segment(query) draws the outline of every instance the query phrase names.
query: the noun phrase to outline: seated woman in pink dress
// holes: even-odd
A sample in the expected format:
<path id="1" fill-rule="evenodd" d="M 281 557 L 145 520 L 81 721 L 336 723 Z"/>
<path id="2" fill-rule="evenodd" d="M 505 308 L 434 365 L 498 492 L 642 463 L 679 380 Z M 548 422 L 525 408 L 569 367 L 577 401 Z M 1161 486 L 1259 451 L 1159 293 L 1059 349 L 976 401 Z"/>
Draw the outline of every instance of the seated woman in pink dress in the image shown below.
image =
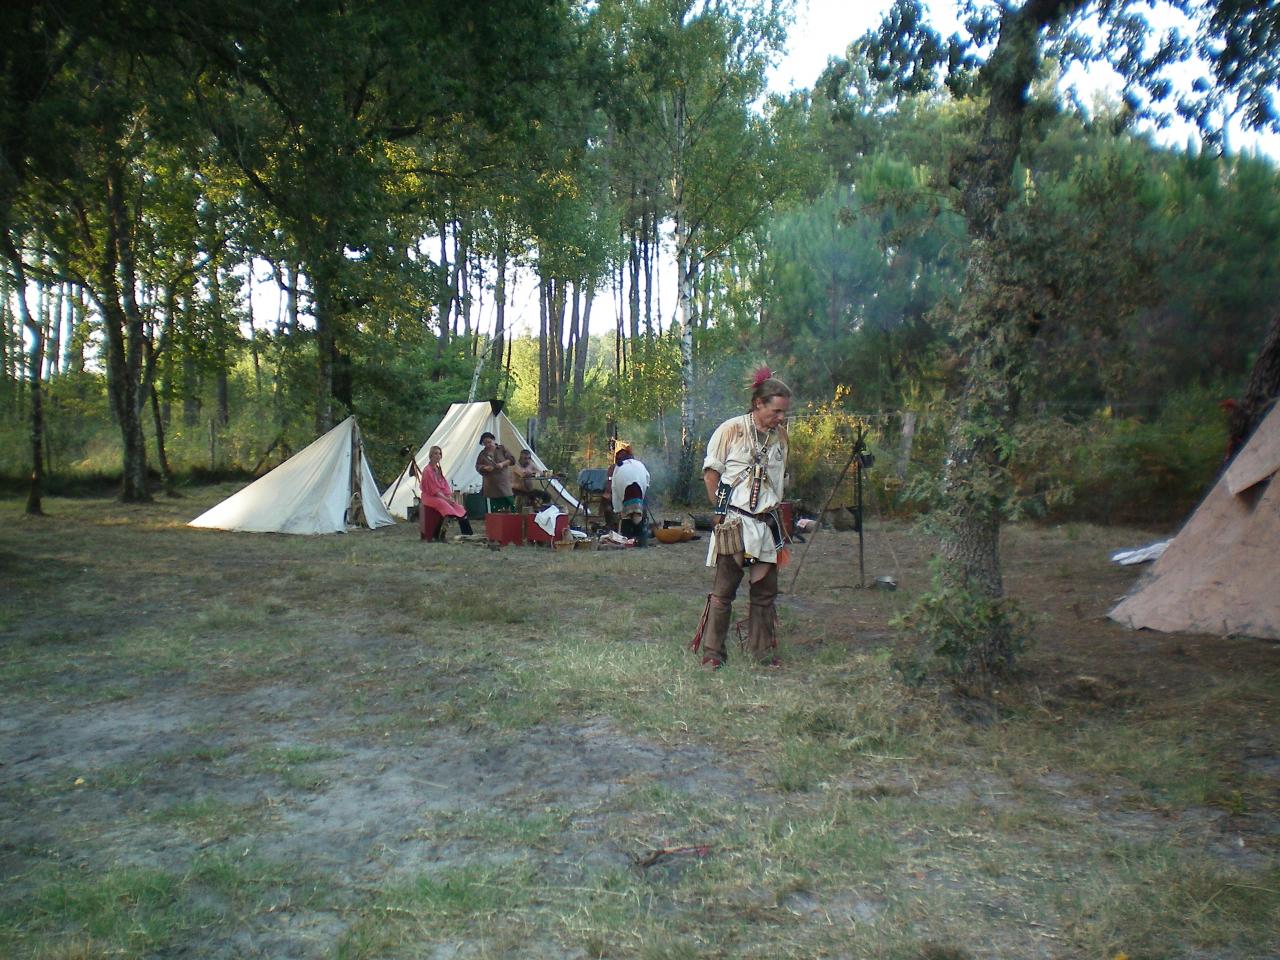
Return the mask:
<path id="1" fill-rule="evenodd" d="M 443 539 L 444 517 L 457 517 L 462 534 L 472 535 L 472 529 L 463 506 L 456 502 L 452 489 L 440 466 L 443 449 L 434 445 L 429 452 L 429 464 L 420 474 L 421 533 L 422 539 Z"/>

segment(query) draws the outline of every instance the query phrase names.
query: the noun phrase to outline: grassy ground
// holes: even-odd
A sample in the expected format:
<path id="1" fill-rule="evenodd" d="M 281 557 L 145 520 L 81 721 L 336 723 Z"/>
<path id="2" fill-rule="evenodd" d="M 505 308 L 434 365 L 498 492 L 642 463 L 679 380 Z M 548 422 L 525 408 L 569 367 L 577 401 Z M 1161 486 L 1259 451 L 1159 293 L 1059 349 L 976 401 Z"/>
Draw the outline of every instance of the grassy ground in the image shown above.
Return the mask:
<path id="1" fill-rule="evenodd" d="M 1129 633 L 1102 617 L 1135 576 L 1106 562 L 1108 550 L 1145 543 L 1144 532 L 1083 527 L 1009 529 L 1004 546 L 1009 589 L 1040 617 L 1024 674 L 985 710 L 942 688 L 906 689 L 894 679 L 891 619 L 927 581 L 929 546 L 904 525 L 873 523 L 867 534 L 867 575 L 896 575 L 898 592 L 859 590 L 855 535 L 823 531 L 781 603 L 784 668 L 758 671 L 740 659 L 710 675 L 685 651 L 709 584 L 701 542 L 608 554 L 421 544 L 409 526 L 315 539 L 188 530 L 182 523 L 228 492 L 227 486 L 142 508 L 100 500 L 49 500 L 50 518 L 22 519 L 16 499 L 0 505 L 0 955 L 17 957 L 846 958 L 1250 958 L 1280 954 L 1278 647 L 1254 640 Z"/>

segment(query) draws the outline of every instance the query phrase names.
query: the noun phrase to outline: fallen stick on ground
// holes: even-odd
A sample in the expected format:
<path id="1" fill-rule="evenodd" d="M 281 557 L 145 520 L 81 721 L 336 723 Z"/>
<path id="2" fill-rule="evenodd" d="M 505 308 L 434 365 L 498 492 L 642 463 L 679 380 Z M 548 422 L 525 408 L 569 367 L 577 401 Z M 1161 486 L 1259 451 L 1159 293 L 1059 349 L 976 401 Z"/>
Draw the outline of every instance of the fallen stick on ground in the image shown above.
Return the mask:
<path id="1" fill-rule="evenodd" d="M 711 850 L 711 845 L 689 845 L 672 848 L 662 848 L 651 851 L 642 857 L 632 858 L 637 866 L 643 868 L 650 867 L 665 858 L 680 855 L 694 855 L 700 857 L 708 856 Z"/>

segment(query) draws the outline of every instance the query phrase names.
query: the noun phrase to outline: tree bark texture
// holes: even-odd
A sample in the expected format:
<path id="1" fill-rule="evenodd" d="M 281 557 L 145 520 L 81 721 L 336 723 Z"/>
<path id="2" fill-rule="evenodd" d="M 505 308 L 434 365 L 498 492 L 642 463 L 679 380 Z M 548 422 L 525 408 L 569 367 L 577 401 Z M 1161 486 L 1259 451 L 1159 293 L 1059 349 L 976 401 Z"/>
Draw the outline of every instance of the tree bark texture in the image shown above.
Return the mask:
<path id="1" fill-rule="evenodd" d="M 495 371 L 503 368 L 506 328 L 505 320 L 506 302 L 506 279 L 508 252 L 504 241 L 499 247 L 496 257 L 494 294 L 495 300 L 495 326 L 493 338 L 494 362 Z"/>
<path id="2" fill-rule="evenodd" d="M 696 428 L 693 398 L 696 385 L 693 344 L 695 322 L 695 275 L 692 262 L 692 241 L 685 198 L 684 148 L 686 135 L 687 107 L 683 90 L 676 93 L 673 125 L 676 140 L 674 150 L 672 180 L 672 215 L 674 221 L 678 308 L 681 336 L 681 452 L 676 492 L 677 499 L 687 502 L 692 501 L 694 465 L 696 456 Z"/>
<path id="3" fill-rule="evenodd" d="M 538 420 L 540 426 L 545 425 L 549 416 L 549 369 L 550 365 L 548 343 L 549 334 L 548 325 L 550 289 L 548 280 L 542 279 L 539 285 L 539 344 L 538 351 L 539 365 Z"/>
<path id="4" fill-rule="evenodd" d="M 1231 409 L 1229 427 L 1228 458 L 1233 457 L 1245 444 L 1280 396 L 1280 310 L 1273 318 L 1240 402 Z"/>
<path id="5" fill-rule="evenodd" d="M 581 397 L 584 387 L 586 366 L 588 357 L 590 320 L 594 298 L 595 287 L 593 282 L 585 292 L 585 303 L 583 307 L 582 314 L 579 345 L 575 357 L 573 375 L 573 389 L 575 400 Z"/>
<path id="6" fill-rule="evenodd" d="M 152 498 L 148 488 L 146 446 L 142 423 L 142 412 L 148 393 L 144 318 L 136 297 L 137 283 L 130 217 L 125 192 L 125 172 L 119 162 L 109 162 L 105 185 L 108 217 L 105 243 L 97 264 L 98 291 L 94 292 L 103 315 L 103 325 L 106 336 L 106 363 L 109 399 L 121 432 L 123 453 L 121 499 L 126 502 L 149 502 Z"/>
<path id="7" fill-rule="evenodd" d="M 25 510 L 28 515 L 43 515 L 42 502 L 44 479 L 44 423 L 43 392 L 41 378 L 45 346 L 44 333 L 37 319 L 32 316 L 26 296 L 27 280 L 20 252 L 7 231 L 4 237 L 5 253 L 14 272 L 16 301 L 22 325 L 32 337 L 32 346 L 28 354 L 27 375 L 30 390 L 31 406 L 29 425 L 32 466 Z"/>
<path id="8" fill-rule="evenodd" d="M 960 158 L 952 172 L 952 184 L 960 190 L 959 203 L 972 245 L 955 321 L 966 376 L 950 437 L 943 484 L 944 519 L 940 545 L 944 582 L 995 601 L 1004 597 L 998 544 L 1002 517 L 1011 489 L 1007 466 L 1007 438 L 1017 411 L 1019 378 L 1027 363 L 1037 327 L 1035 308 L 1025 287 L 1019 284 L 1007 256 L 1007 215 L 1015 198 L 1012 181 L 1015 162 L 1022 148 L 1028 94 L 1040 62 L 1041 30 L 1084 5 L 1082 0 L 1031 0 L 1020 8 L 1008 7 L 1002 17 L 998 42 L 982 71 L 988 98 L 980 132 L 968 154 Z M 1013 640 L 1008 629 L 991 631 L 975 654 L 974 669 L 985 674 L 1010 663 Z"/>

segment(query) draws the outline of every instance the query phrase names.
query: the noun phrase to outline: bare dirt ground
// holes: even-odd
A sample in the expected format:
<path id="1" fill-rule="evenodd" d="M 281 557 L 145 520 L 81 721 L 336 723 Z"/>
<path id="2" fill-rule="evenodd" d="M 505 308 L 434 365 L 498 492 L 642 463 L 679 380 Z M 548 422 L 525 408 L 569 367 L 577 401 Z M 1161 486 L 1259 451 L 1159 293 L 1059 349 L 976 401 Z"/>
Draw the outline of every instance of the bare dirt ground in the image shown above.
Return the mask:
<path id="1" fill-rule="evenodd" d="M 902 644 L 889 622 L 927 582 L 931 545 L 900 522 L 868 525 L 866 576 L 895 575 L 898 592 L 859 589 L 856 535 L 823 531 L 782 576 L 783 670 L 703 672 L 684 650 L 706 592 L 702 542 L 611 554 L 422 544 L 409 526 L 323 538 L 220 534 L 182 527 L 220 491 L 141 508 L 100 501 L 53 501 L 48 519 L 19 519 L 16 504 L 0 504 L 0 657 L 0 950 L 14 956 L 317 957 L 977 957 L 1194 956 L 1238 960 L 1280 950 L 1280 757 L 1276 721 L 1277 644 L 1252 639 L 1130 633 L 1104 617 L 1138 572 L 1107 563 L 1110 550 L 1147 542 L 1147 532 L 1086 527 L 1011 528 L 1004 539 L 1008 588 L 1038 620 L 1018 681 L 981 706 L 939 685 L 908 691 L 888 666 Z"/>

